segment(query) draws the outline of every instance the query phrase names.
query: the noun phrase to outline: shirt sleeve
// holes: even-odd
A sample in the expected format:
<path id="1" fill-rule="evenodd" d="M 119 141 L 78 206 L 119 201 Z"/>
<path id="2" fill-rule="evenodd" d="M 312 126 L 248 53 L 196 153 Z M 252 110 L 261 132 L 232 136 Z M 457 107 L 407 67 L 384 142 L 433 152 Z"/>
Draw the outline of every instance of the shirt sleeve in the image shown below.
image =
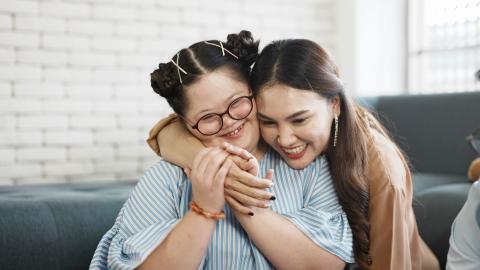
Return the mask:
<path id="1" fill-rule="evenodd" d="M 90 269 L 133 269 L 139 266 L 166 237 L 175 226 L 180 219 L 178 195 L 174 192 L 175 181 L 181 177 L 181 173 L 178 168 L 163 161 L 151 168 L 143 175 L 133 192 L 120 211 L 118 216 L 113 226 L 102 238 L 94 254 L 90 267 Z"/>
<path id="2" fill-rule="evenodd" d="M 457 269 L 462 270 L 469 270 L 480 269 L 480 224 L 477 220 L 480 215 L 480 183 L 478 180 L 470 189 L 467 201 L 457 216 L 452 226 L 450 240 L 450 247 L 448 252 L 446 269 L 449 270 Z"/>
<path id="3" fill-rule="evenodd" d="M 304 199 L 305 203 L 303 208 L 293 213 L 282 214 L 294 224 L 317 245 L 348 263 L 354 262 L 352 232 L 346 215 L 343 211 L 339 203 L 333 186 L 328 164 L 325 158 L 321 158 L 317 167 L 308 177 L 313 181 L 311 188 L 307 189 Z"/>

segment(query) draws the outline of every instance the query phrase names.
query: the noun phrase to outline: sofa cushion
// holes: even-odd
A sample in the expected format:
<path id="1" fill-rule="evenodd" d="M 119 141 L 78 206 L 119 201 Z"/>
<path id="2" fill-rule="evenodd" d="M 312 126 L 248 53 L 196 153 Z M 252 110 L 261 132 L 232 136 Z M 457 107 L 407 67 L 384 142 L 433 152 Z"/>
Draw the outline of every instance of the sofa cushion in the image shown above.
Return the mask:
<path id="1" fill-rule="evenodd" d="M 414 196 L 417 196 L 424 192 L 430 188 L 439 186 L 447 184 L 453 184 L 457 183 L 459 184 L 463 183 L 467 184 L 471 182 L 468 179 L 465 175 L 447 174 L 423 173 L 413 173 L 412 177 L 413 179 L 414 192 Z"/>
<path id="2" fill-rule="evenodd" d="M 87 269 L 96 247 L 101 237 L 113 224 L 119 210 L 129 195 L 135 183 L 98 183 L 34 186 L 0 187 L 0 249 L 2 253 L 0 257 L 1 269 Z"/>

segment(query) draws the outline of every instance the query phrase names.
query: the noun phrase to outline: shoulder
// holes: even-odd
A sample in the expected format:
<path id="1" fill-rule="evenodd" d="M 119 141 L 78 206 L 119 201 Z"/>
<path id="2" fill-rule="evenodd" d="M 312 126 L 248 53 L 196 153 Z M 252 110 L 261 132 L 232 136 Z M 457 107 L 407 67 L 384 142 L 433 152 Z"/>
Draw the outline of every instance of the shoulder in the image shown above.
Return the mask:
<path id="1" fill-rule="evenodd" d="M 303 169 L 306 182 L 311 182 L 315 189 L 321 190 L 322 192 L 333 191 L 333 180 L 332 178 L 328 160 L 324 155 L 320 155 L 314 160 L 305 168 Z"/>
<path id="2" fill-rule="evenodd" d="M 149 204 L 151 209 L 155 208 L 153 202 L 166 201 L 177 198 L 182 186 L 189 182 L 188 179 L 181 168 L 163 160 L 153 165 L 147 170 L 145 172 L 138 182 L 133 190 L 131 195 L 127 201 L 130 207 L 134 208 L 147 203 Z"/>
<path id="3" fill-rule="evenodd" d="M 186 177 L 184 173 L 182 168 L 166 161 L 162 160 L 153 165 L 148 169 L 144 173 L 140 179 L 137 185 L 161 186 L 165 186 L 176 185 Z"/>
<path id="4" fill-rule="evenodd" d="M 370 190 L 373 194 L 372 195 L 381 190 L 385 190 L 385 188 L 392 188 L 404 192 L 406 188 L 407 182 L 410 176 L 408 165 L 404 159 L 399 149 L 393 141 L 377 131 L 372 129 L 371 131 L 372 139 L 368 148 L 368 163 L 367 176 L 369 180 Z"/>

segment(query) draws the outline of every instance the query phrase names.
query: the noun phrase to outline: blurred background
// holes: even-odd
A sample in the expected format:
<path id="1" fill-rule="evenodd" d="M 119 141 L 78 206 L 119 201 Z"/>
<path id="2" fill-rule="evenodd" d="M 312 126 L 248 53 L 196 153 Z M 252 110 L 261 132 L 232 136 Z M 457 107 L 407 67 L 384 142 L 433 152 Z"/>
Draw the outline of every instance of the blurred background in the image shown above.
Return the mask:
<path id="1" fill-rule="evenodd" d="M 162 117 L 170 112 L 168 105 L 150 89 L 149 74 L 159 63 L 168 61 L 179 49 L 203 39 L 226 39 L 227 34 L 245 29 L 261 40 L 261 48 L 274 39 L 295 38 L 307 38 L 316 41 L 330 52 L 337 63 L 349 93 L 355 96 L 366 96 L 473 91 L 480 91 L 480 85 L 474 74 L 480 69 L 480 1 L 464 0 L 242 0 L 178 0 L 170 1 L 147 0 L 0 0 L 0 185 L 13 185 L 97 181 L 120 181 L 137 179 L 143 171 L 159 159 L 145 144 L 149 129 Z"/>

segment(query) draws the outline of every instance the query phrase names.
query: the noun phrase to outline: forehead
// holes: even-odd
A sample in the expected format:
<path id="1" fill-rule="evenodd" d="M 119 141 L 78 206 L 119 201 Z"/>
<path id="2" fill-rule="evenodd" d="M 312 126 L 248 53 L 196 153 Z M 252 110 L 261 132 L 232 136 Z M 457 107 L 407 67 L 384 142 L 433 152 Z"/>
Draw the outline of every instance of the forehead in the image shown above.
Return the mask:
<path id="1" fill-rule="evenodd" d="M 257 109 L 260 113 L 265 114 L 285 115 L 289 115 L 292 113 L 303 110 L 317 110 L 326 104 L 326 99 L 312 91 L 297 89 L 281 84 L 276 84 L 260 91 L 256 98 L 257 104 Z"/>
<path id="2" fill-rule="evenodd" d="M 221 70 L 215 71 L 202 76 L 199 80 L 185 89 L 188 103 L 186 114 L 192 116 L 204 110 L 210 110 L 225 109 L 224 107 L 229 103 L 231 96 L 239 96 L 248 95 L 249 91 L 248 85 L 244 82 L 240 81 L 232 74 L 226 71 Z"/>

